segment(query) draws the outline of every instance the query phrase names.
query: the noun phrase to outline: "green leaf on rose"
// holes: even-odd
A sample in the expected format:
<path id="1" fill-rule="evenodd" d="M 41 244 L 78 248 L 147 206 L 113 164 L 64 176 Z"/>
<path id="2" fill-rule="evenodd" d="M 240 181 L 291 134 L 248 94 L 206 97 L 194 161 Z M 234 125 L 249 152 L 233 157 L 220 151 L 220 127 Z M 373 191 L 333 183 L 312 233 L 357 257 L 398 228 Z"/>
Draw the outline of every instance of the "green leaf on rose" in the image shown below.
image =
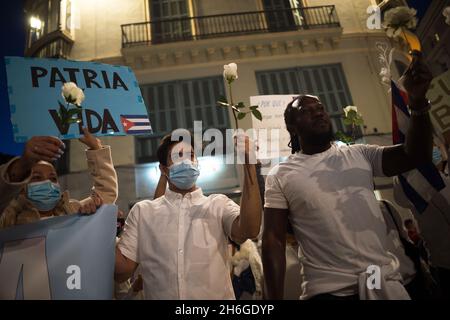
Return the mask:
<path id="1" fill-rule="evenodd" d="M 353 124 L 354 123 L 350 120 L 352 119 L 346 118 L 344 118 L 343 121 L 344 125 L 349 126 Z"/>
<path id="2" fill-rule="evenodd" d="M 246 115 L 246 113 L 244 112 L 239 112 L 237 116 L 238 120 L 242 120 Z"/>
<path id="3" fill-rule="evenodd" d="M 251 111 L 254 117 L 261 121 L 262 121 L 262 115 L 260 111 L 256 109 L 252 109 L 252 111 Z"/>
<path id="4" fill-rule="evenodd" d="M 219 96 L 218 101 L 219 102 L 225 103 L 228 104 L 228 102 L 226 98 L 227 97 L 221 96 Z"/>

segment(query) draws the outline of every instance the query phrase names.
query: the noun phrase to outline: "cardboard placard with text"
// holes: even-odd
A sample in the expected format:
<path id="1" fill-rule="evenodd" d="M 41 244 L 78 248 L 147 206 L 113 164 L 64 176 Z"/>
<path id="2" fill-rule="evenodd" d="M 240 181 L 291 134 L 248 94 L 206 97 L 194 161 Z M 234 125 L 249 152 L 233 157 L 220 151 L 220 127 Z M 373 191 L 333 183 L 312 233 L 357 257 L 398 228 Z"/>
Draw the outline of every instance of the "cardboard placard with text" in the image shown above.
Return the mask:
<path id="1" fill-rule="evenodd" d="M 436 77 L 432 81 L 427 96 L 431 103 L 431 108 L 430 113 L 432 122 L 437 133 L 447 138 L 447 143 L 450 143 L 450 71 L 448 71 Z"/>
<path id="2" fill-rule="evenodd" d="M 136 78 L 130 67 L 103 64 L 95 62 L 82 62 L 59 59 L 50 59 L 15 57 L 5 57 L 7 76 L 9 100 L 14 138 L 16 142 L 25 142 L 33 136 L 54 136 L 64 139 L 73 139 L 82 136 L 82 126 L 87 127 L 95 136 L 138 134 L 151 134 L 152 130 L 148 113 Z M 77 123 L 70 123 L 64 120 L 60 112 L 61 104 L 68 110 L 76 107 L 67 103 L 63 97 L 61 91 L 63 84 L 69 82 L 73 82 L 84 91 L 85 99 L 82 103 L 81 122 Z"/>

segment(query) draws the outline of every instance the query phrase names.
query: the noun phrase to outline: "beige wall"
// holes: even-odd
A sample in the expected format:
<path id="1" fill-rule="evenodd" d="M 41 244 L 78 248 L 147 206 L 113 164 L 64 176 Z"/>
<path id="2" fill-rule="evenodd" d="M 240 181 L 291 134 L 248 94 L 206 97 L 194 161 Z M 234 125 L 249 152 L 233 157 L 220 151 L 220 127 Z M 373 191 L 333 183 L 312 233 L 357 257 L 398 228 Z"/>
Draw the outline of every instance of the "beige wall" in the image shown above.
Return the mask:
<path id="1" fill-rule="evenodd" d="M 147 21 L 149 16 L 147 0 L 114 0 L 110 1 L 104 0 L 89 1 L 85 0 L 74 1 L 75 11 L 79 13 L 79 26 L 74 30 L 75 42 L 71 55 L 71 59 L 84 60 L 102 59 L 121 55 L 121 30 L 120 25 L 130 23 Z M 344 33 L 367 32 L 366 23 L 367 15 L 366 11 L 368 6 L 372 4 L 372 0 L 341 0 L 337 1 L 325 0 L 309 0 L 305 3 L 310 6 L 335 5 Z M 194 15 L 199 16 L 228 13 L 263 10 L 262 0 L 235 0 L 231 1 L 213 0 L 191 0 Z"/>
<path id="2" fill-rule="evenodd" d="M 75 0 L 74 3 L 75 12 L 79 12 L 79 27 L 75 29 L 75 42 L 71 52 L 71 59 L 78 60 L 92 60 L 110 57 L 120 56 L 121 42 L 121 25 L 129 23 L 141 22 L 146 20 L 146 0 L 140 0 Z"/>
<path id="3" fill-rule="evenodd" d="M 307 7 L 308 6 L 335 5 L 340 22 L 344 30 L 344 33 L 367 32 L 366 22 L 367 18 L 367 10 L 368 6 L 372 5 L 374 1 L 368 0 L 324 0 L 306 0 Z"/>

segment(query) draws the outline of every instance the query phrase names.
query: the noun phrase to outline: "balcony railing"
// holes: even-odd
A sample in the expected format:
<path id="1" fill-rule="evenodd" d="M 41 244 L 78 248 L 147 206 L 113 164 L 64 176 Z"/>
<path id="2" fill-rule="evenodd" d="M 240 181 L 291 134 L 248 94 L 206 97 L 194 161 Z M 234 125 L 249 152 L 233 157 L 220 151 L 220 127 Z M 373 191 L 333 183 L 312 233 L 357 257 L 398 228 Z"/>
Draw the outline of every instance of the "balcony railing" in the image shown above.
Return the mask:
<path id="1" fill-rule="evenodd" d="M 121 26 L 122 32 L 122 48 L 131 47 L 136 45 L 149 44 L 156 44 L 180 41 L 195 40 L 236 35 L 238 35 L 273 32 L 279 32 L 318 28 L 340 27 L 339 20 L 334 5 L 327 6 L 305 7 L 290 9 L 257 11 L 194 17 L 188 17 L 173 19 L 167 19 L 147 22 L 127 24 Z"/>
<path id="2" fill-rule="evenodd" d="M 57 30 L 43 36 L 34 42 L 30 47 L 25 50 L 25 56 L 34 57 L 41 57 L 58 58 L 68 58 L 73 44 L 74 42 L 69 35 L 65 32 L 61 30 Z"/>

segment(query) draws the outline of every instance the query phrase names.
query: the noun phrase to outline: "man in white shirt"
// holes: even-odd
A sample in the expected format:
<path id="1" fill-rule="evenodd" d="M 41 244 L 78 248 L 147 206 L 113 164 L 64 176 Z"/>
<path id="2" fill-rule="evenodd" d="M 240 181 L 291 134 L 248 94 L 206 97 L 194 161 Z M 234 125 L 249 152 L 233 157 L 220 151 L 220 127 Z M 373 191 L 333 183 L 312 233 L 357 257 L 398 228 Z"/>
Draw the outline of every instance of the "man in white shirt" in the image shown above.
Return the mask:
<path id="1" fill-rule="evenodd" d="M 414 52 L 412 65 L 406 71 L 404 85 L 408 93 L 412 112 L 410 128 L 406 144 L 389 147 L 358 145 L 339 147 L 333 144 L 331 121 L 318 97 L 306 95 L 298 97 L 289 104 L 285 112 L 285 120 L 291 139 L 292 155 L 284 162 L 272 168 L 266 180 L 263 244 L 263 261 L 266 285 L 265 298 L 281 299 L 283 295 L 285 266 L 285 248 L 286 226 L 289 219 L 299 246 L 299 253 L 303 277 L 301 299 L 410 299 L 400 281 L 401 277 L 398 271 L 399 263 L 397 258 L 386 251 L 386 225 L 373 191 L 373 176 L 392 176 L 410 170 L 420 164 L 431 160 L 432 143 L 431 124 L 428 113 L 429 105 L 425 97 L 432 77 L 419 52 Z M 366 285 L 375 270 L 379 270 L 379 277 L 373 286 Z"/>
<path id="2" fill-rule="evenodd" d="M 164 195 L 152 201 L 146 200 L 137 203 L 131 210 L 127 218 L 123 234 L 116 250 L 115 279 L 120 282 L 128 279 L 139 264 L 144 284 L 144 294 L 146 299 L 235 299 L 229 270 L 228 238 L 240 244 L 250 238 L 256 238 L 260 229 L 262 207 L 257 182 L 255 165 L 248 164 L 249 142 L 247 137 L 245 147 L 246 161 L 244 165 L 244 181 L 240 207 L 225 195 L 215 194 L 206 197 L 194 183 L 199 173 L 193 146 L 189 143 L 174 141 L 169 134 L 162 141 L 157 153 L 161 170 L 167 178 L 169 186 Z"/>

